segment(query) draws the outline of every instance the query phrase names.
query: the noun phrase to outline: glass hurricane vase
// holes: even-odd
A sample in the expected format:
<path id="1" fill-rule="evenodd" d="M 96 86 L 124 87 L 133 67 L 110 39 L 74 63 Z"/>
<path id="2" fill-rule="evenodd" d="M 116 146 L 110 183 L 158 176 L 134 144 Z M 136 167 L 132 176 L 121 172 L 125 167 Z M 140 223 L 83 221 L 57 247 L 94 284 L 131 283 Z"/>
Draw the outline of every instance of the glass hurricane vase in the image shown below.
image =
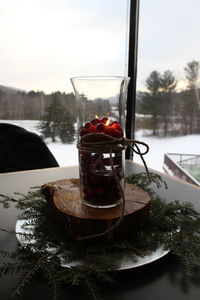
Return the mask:
<path id="1" fill-rule="evenodd" d="M 121 203 L 122 199 L 122 194 L 124 187 L 124 175 L 125 151 L 122 142 L 125 132 L 125 112 L 127 88 L 129 81 L 128 77 L 117 77 L 80 77 L 72 78 L 71 80 L 75 93 L 77 104 L 77 123 L 79 158 L 80 190 L 82 200 L 86 205 L 97 208 L 108 208 L 113 207 Z"/>

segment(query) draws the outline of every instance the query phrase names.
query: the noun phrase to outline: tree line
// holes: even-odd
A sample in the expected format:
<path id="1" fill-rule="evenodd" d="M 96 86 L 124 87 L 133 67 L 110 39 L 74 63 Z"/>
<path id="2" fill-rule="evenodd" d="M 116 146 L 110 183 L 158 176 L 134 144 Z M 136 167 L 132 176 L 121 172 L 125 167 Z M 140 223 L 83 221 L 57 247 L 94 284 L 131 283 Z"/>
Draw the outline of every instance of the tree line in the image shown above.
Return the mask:
<path id="1" fill-rule="evenodd" d="M 55 97 L 59 98 L 59 102 L 64 106 L 65 106 L 66 110 L 70 111 L 73 115 L 74 121 L 76 117 L 75 108 L 75 97 L 73 93 L 65 93 L 57 92 L 49 94 L 45 94 L 44 92 L 40 91 L 34 92 L 36 91 L 31 91 L 27 92 L 4 87 L 0 86 L 0 119 L 14 120 L 41 120 L 45 114 L 49 106 L 54 100 Z"/>
<path id="2" fill-rule="evenodd" d="M 183 135 L 200 133 L 200 90 L 197 86 L 197 82 L 199 77 L 199 62 L 194 60 L 187 63 L 184 69 L 185 73 L 185 88 L 180 91 L 177 91 L 177 81 L 172 71 L 168 70 L 161 73 L 157 71 L 152 71 L 145 81 L 145 91 L 142 91 L 137 94 L 137 104 L 136 112 L 138 113 L 136 119 L 136 127 L 150 129 L 152 130 L 153 135 Z"/>
<path id="3" fill-rule="evenodd" d="M 178 82 L 172 71 L 167 70 L 162 73 L 155 70 L 151 72 L 145 81 L 145 91 L 139 91 L 137 94 L 136 117 L 136 128 L 150 129 L 154 135 L 160 135 L 164 136 L 171 135 L 182 135 L 200 133 L 200 89 L 196 86 L 198 84 L 200 63 L 194 60 L 187 63 L 184 69 L 185 73 L 185 88 L 179 91 L 177 90 Z M 47 95 L 43 92 L 37 92 L 33 91 L 27 92 L 7 88 L 0 86 L 0 119 L 33 120 L 40 120 L 39 129 L 44 138 L 50 137 L 54 143 L 58 136 L 63 143 L 72 142 L 75 137 L 75 123 L 77 118 L 76 103 L 74 93 L 67 93 L 55 92 Z M 109 101 L 98 99 L 90 101 L 82 94 L 82 99 L 84 106 L 85 119 L 89 120 L 93 119 L 95 115 L 105 115 L 108 113 L 112 114 Z"/>
<path id="4" fill-rule="evenodd" d="M 76 130 L 75 127 L 75 123 L 77 119 L 77 111 L 75 108 L 76 103 L 74 97 L 73 100 L 74 107 L 69 105 L 66 101 L 64 101 L 61 93 L 58 92 L 53 94 L 52 100 L 46 110 L 38 127 L 38 129 L 44 138 L 51 138 L 54 143 L 58 137 L 62 143 L 72 143 L 75 139 Z M 86 96 L 82 95 L 82 106 L 85 110 L 81 112 L 84 116 L 85 120 L 89 120 L 93 119 L 97 115 L 104 115 L 109 112 L 111 112 L 111 108 L 108 100 L 106 101 L 102 99 L 98 98 L 91 102 Z"/>
<path id="5" fill-rule="evenodd" d="M 62 143 L 70 143 L 74 141 L 76 132 L 75 127 L 75 123 L 77 119 L 77 114 L 75 97 L 73 93 L 62 93 L 58 91 L 47 95 L 42 92 L 37 92 L 33 91 L 27 92 L 12 89 L 4 87 L 0 87 L 0 119 L 14 120 L 40 120 L 38 129 L 44 139 L 49 138 L 54 142 L 59 138 Z M 103 115 L 111 111 L 109 102 L 101 99 L 95 99 L 95 101 L 89 101 L 83 94 L 81 99 L 84 109 L 85 119 L 89 120 L 93 119 L 95 115 Z"/>
<path id="6" fill-rule="evenodd" d="M 0 118 L 10 120 L 14 119 L 19 120 L 27 119 L 30 120 L 40 120 L 40 125 L 39 123 L 38 129 L 41 134 L 44 138 L 51 138 L 54 143 L 58 137 L 62 143 L 70 143 L 74 141 L 75 137 L 75 133 L 76 111 L 75 97 L 73 93 L 68 94 L 59 92 L 52 93 L 48 95 L 42 92 L 36 92 L 34 91 L 26 92 L 3 87 L 4 88 L 0 88 Z"/>

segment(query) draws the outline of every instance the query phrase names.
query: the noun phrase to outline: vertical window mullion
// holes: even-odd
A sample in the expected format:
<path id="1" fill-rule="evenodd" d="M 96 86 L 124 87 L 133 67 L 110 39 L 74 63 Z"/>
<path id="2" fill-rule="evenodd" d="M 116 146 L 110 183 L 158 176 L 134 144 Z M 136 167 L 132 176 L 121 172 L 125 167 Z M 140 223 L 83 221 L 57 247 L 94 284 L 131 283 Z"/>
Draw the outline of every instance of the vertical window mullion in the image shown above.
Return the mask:
<path id="1" fill-rule="evenodd" d="M 138 38 L 138 33 L 139 11 L 139 0 L 130 0 L 130 6 L 129 29 L 129 38 L 128 61 L 128 75 L 131 79 L 129 85 L 127 97 L 127 101 L 126 124 L 126 136 L 129 140 L 130 139 L 134 138 L 135 120 L 135 115 L 136 93 L 136 86 L 137 64 L 137 60 Z M 133 152 L 129 147 L 126 151 L 126 159 L 133 159 Z"/>

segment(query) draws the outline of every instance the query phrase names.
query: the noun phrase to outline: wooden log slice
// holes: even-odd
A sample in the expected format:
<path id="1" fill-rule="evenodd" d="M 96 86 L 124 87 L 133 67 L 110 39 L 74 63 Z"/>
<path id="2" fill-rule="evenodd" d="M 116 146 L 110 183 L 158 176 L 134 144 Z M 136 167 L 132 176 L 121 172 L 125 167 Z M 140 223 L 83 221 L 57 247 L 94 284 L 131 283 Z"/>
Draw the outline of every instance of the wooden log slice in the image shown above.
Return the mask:
<path id="1" fill-rule="evenodd" d="M 80 196 L 79 179 L 69 179 L 65 180 L 61 180 L 45 184 L 43 187 L 47 193 L 49 199 L 51 199 L 55 207 L 55 217 L 54 221 L 58 224 L 59 227 L 64 229 L 70 234 L 77 238 L 100 233 L 104 231 L 118 221 L 122 212 L 122 204 L 111 208 L 95 208 L 89 207 L 82 203 Z M 125 200 L 124 216 L 122 221 L 119 226 L 107 234 L 108 238 L 112 240 L 125 239 L 129 237 L 142 228 L 148 219 L 150 202 L 150 198 L 148 194 L 138 187 L 130 184 L 125 184 Z"/>

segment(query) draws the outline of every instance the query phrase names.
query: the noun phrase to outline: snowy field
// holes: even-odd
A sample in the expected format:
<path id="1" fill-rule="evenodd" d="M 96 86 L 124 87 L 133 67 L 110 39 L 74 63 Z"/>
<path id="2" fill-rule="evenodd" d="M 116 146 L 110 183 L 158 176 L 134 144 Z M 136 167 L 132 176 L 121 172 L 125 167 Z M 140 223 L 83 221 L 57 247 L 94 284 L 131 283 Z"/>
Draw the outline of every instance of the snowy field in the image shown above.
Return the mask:
<path id="1" fill-rule="evenodd" d="M 200 134 L 196 135 L 191 135 L 176 137 L 169 137 L 163 138 L 148 136 L 146 136 L 144 131 L 137 131 L 136 134 L 135 138 L 148 144 L 150 148 L 149 152 L 145 157 L 144 155 L 145 160 L 150 168 L 163 172 L 163 168 L 162 168 L 164 160 L 164 154 L 167 153 L 171 153 L 194 154 L 200 154 Z M 140 158 L 135 156 L 133 161 L 140 162 Z"/>
<path id="2" fill-rule="evenodd" d="M 172 153 L 195 154 L 200 154 L 200 135 L 190 135 L 178 137 L 171 137 L 163 138 L 148 136 L 146 136 L 147 132 L 143 131 L 137 131 L 135 137 L 137 140 L 142 141 L 148 144 L 150 148 L 150 152 L 144 156 L 145 160 L 149 168 L 151 168 L 163 172 L 163 162 L 165 153 Z M 49 141 L 46 141 L 47 146 L 55 157 L 58 162 L 60 166 L 67 166 L 78 165 L 78 152 L 75 143 L 71 144 L 53 143 Z M 35 133 L 39 133 L 36 127 L 39 121 L 23 120 L 24 121 L 6 120 L 0 120 L 1 123 L 8 123 L 16 125 L 23 127 L 28 130 Z M 135 154 L 134 161 L 141 164 L 141 160 L 139 156 Z"/>

